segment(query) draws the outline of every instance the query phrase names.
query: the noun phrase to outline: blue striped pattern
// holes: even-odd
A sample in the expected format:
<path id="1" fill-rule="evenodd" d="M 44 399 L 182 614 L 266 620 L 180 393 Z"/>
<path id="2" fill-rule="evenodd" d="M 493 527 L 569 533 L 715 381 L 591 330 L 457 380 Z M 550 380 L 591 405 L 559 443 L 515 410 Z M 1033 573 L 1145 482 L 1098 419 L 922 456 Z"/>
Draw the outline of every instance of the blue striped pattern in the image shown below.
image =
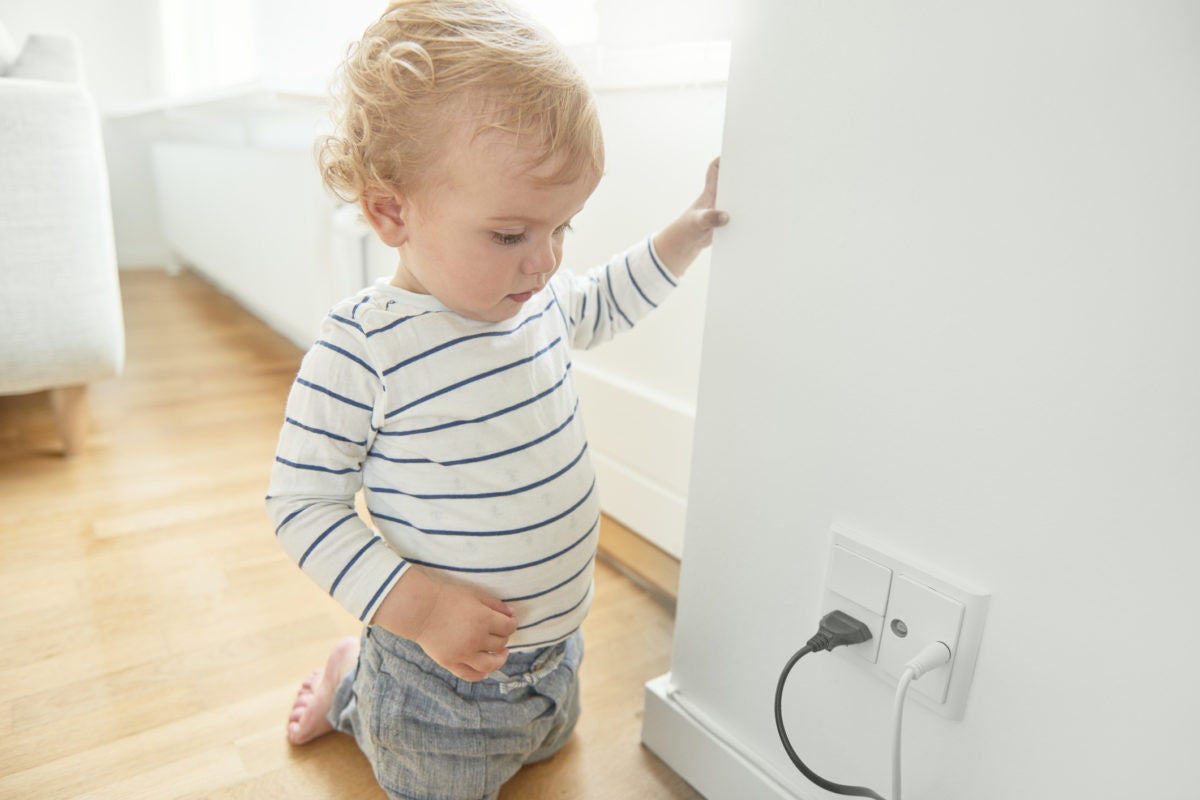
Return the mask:
<path id="1" fill-rule="evenodd" d="M 408 436 L 429 433 L 433 433 L 457 427 L 487 422 L 538 402 L 559 391 L 569 379 L 569 364 L 561 377 L 552 385 L 541 392 L 512 405 L 508 406 L 471 418 L 458 418 L 433 426 L 408 429 L 388 430 L 379 432 L 379 436 Z"/>
<path id="2" fill-rule="evenodd" d="M 478 373 L 450 385 L 442 387 L 430 393 L 415 399 L 399 407 L 386 412 L 385 418 L 390 418 L 408 411 L 417 406 L 463 388 L 471 384 L 532 363 L 552 350 L 562 344 L 562 337 L 557 337 L 534 354 Z"/>
<path id="3" fill-rule="evenodd" d="M 547 518 L 536 520 L 523 526 L 507 528 L 497 528 L 486 525 L 487 520 L 481 520 L 481 524 L 473 528 L 459 529 L 421 528 L 408 519 L 396 516 L 391 516 L 379 510 L 377 506 L 371 508 L 372 517 L 377 520 L 385 520 L 413 530 L 426 536 L 463 537 L 498 537 L 529 533 L 550 527 L 566 518 L 594 499 L 594 486 L 594 482 L 579 499 L 564 510 Z"/>
<path id="4" fill-rule="evenodd" d="M 303 363 L 289 398 L 267 502 L 280 544 L 313 579 L 360 619 L 369 620 L 387 591 L 409 566 L 466 580 L 515 607 L 519 626 L 509 647 L 531 648 L 566 639 L 580 626 L 592 596 L 591 574 L 598 536 L 599 502 L 571 373 L 571 348 L 593 346 L 628 328 L 663 301 L 675 284 L 646 241 L 584 277 L 559 272 L 547 288 L 508 321 L 491 325 L 462 319 L 429 299 L 381 283 L 334 307 Z M 355 512 L 355 495 L 362 489 L 373 528 Z"/>

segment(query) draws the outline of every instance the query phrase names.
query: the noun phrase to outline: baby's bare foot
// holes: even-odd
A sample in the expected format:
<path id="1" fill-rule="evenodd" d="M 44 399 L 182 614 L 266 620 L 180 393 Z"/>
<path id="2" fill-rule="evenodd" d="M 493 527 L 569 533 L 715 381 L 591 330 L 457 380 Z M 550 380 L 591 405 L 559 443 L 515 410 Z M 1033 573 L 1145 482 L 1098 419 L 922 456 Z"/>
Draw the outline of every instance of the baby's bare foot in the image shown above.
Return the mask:
<path id="1" fill-rule="evenodd" d="M 287 729 L 289 742 L 296 745 L 304 744 L 333 730 L 332 724 L 326 718 L 336 690 L 342 679 L 356 664 L 361 644 L 357 638 L 348 637 L 339 641 L 332 650 L 323 669 L 315 671 L 302 684 L 297 693 L 289 719 Z"/>

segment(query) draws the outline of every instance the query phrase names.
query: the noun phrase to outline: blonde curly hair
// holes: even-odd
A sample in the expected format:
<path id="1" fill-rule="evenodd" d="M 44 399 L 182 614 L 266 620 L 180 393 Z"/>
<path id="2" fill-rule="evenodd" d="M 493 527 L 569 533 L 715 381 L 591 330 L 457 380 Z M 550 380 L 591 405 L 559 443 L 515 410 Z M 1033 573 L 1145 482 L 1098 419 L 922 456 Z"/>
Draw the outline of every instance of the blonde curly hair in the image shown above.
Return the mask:
<path id="1" fill-rule="evenodd" d="M 548 181 L 566 184 L 589 172 L 599 176 L 603 170 L 603 140 L 592 93 L 562 47 L 547 30 L 501 0 L 398 0 L 351 46 L 338 74 L 336 132 L 317 140 L 317 156 L 323 180 L 332 191 L 347 202 L 358 202 L 371 188 L 418 190 L 434 165 L 448 155 L 446 145 L 465 123 L 470 137 L 492 128 L 515 134 L 536 153 L 531 167 L 558 158 L 559 167 Z"/>

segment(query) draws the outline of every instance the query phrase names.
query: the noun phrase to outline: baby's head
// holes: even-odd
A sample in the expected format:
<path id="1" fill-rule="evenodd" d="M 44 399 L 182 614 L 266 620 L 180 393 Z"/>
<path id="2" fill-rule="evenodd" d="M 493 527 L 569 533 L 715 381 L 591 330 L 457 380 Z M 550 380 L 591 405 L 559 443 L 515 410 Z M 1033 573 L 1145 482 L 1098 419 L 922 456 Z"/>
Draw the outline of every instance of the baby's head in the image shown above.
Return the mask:
<path id="1" fill-rule="evenodd" d="M 341 71 L 339 130 L 319 142 L 318 156 L 325 183 L 342 198 L 355 203 L 374 190 L 412 194 L 438 178 L 438 170 L 466 144 L 488 131 L 508 132 L 529 156 L 531 169 L 552 163 L 554 169 L 538 171 L 551 183 L 569 183 L 588 173 L 597 177 L 603 172 L 604 149 L 593 95 L 558 42 L 539 25 L 499 0 L 401 0 L 394 2 L 351 49 Z"/>

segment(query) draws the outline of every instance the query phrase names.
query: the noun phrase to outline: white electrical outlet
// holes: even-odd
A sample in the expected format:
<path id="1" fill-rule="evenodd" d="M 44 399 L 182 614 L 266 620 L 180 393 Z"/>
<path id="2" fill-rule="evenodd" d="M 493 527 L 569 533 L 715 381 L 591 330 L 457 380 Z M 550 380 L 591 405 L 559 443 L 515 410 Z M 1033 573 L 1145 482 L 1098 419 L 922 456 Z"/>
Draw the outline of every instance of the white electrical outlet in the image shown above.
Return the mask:
<path id="1" fill-rule="evenodd" d="M 935 703 L 944 704 L 958 649 L 959 634 L 964 612 L 963 604 L 944 594 L 903 575 L 897 578 L 890 596 L 879 654 L 878 664 L 888 675 L 897 680 L 903 675 L 906 664 L 931 642 L 941 641 L 950 649 L 951 656 L 949 667 L 931 671 L 910 686 L 910 691 L 926 696 Z"/>
<path id="2" fill-rule="evenodd" d="M 873 636 L 870 642 L 836 649 L 894 686 L 902 674 L 906 663 L 927 645 L 940 640 L 952 650 L 949 665 L 931 672 L 911 684 L 910 696 L 946 718 L 962 719 L 987 613 L 989 594 L 935 574 L 893 554 L 864 543 L 861 536 L 850 536 L 843 530 L 834 530 L 822 607 L 823 613 L 838 608 L 856 617 L 870 628 Z"/>

